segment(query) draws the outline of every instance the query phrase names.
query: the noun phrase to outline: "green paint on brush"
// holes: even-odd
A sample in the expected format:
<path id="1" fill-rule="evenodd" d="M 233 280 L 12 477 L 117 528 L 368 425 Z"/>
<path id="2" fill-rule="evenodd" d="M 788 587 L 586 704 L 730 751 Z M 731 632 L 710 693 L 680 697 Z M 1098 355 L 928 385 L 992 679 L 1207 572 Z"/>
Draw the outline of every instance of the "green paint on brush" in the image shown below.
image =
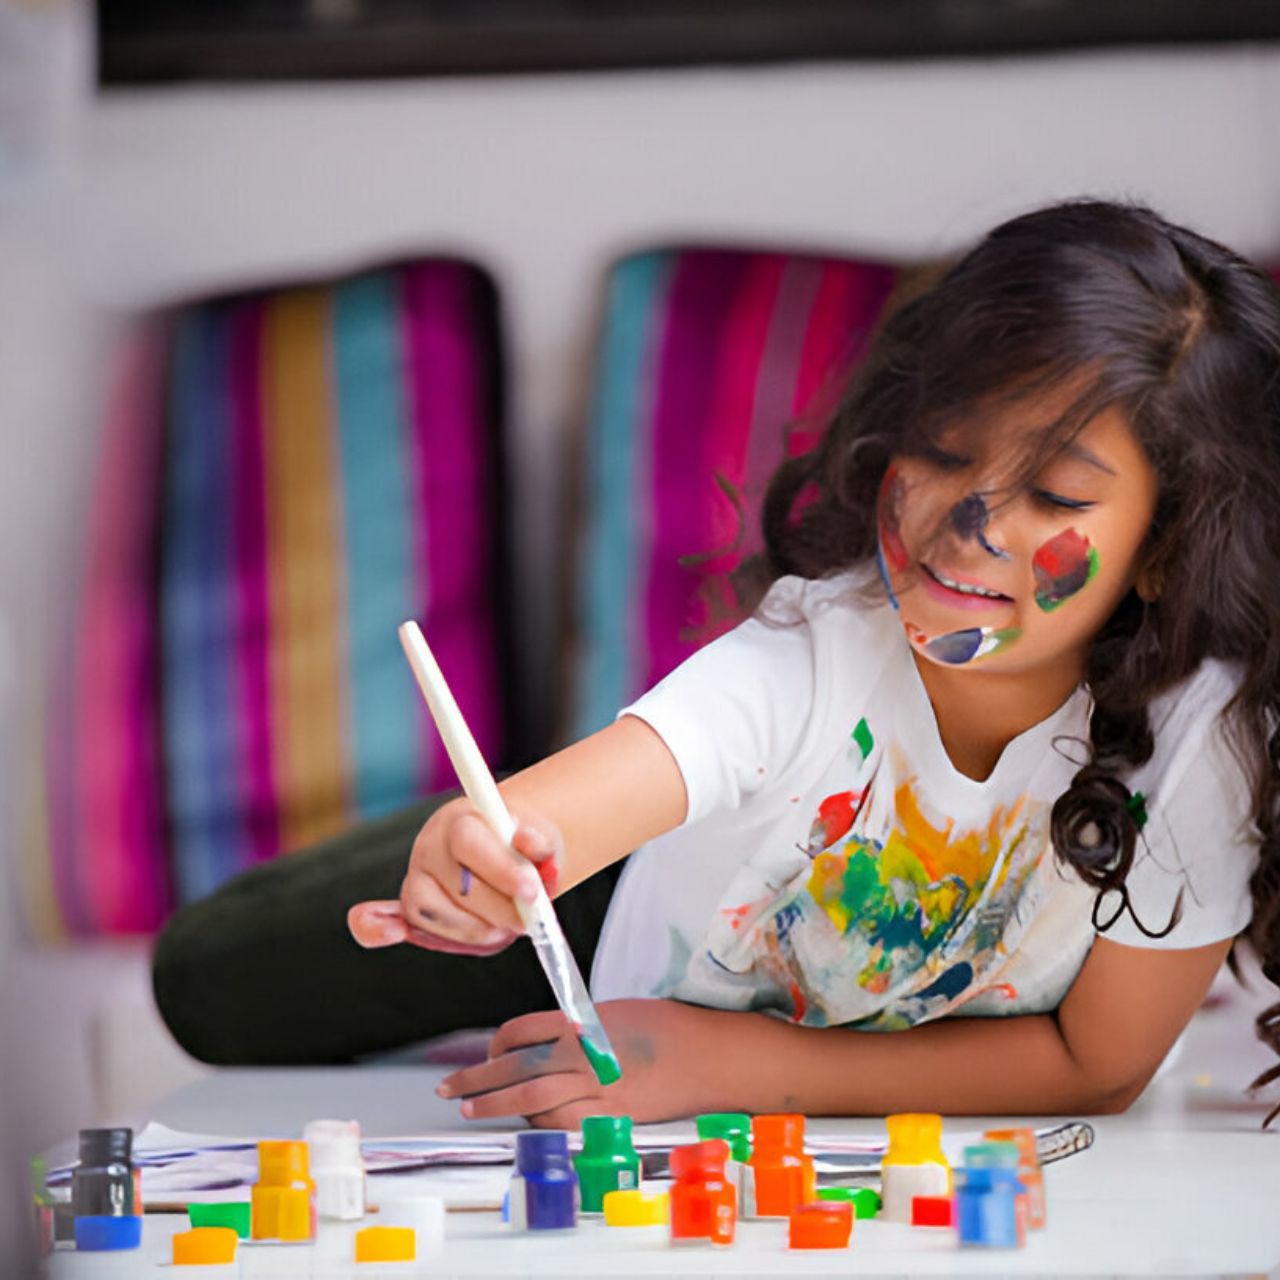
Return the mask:
<path id="1" fill-rule="evenodd" d="M 622 1073 L 619 1062 L 611 1050 L 599 1048 L 585 1032 L 579 1035 L 579 1041 L 597 1079 L 601 1085 L 607 1086 L 617 1081 Z"/>
<path id="2" fill-rule="evenodd" d="M 868 758 L 874 746 L 874 738 L 865 718 L 859 720 L 851 736 L 853 740 L 860 750 L 864 761 Z"/>

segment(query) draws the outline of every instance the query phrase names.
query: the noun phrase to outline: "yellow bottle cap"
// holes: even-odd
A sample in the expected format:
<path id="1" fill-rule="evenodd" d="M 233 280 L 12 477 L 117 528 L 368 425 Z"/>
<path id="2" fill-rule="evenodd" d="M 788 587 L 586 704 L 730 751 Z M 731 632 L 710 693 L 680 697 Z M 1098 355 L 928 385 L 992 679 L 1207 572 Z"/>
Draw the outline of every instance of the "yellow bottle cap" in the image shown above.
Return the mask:
<path id="1" fill-rule="evenodd" d="M 924 1113 L 901 1113 L 885 1117 L 890 1142 L 883 1163 L 888 1164 L 910 1164 L 933 1163 L 948 1165 L 941 1147 L 942 1119 L 940 1115 Z"/>
<path id="2" fill-rule="evenodd" d="M 238 1238 L 235 1229 L 225 1227 L 200 1227 L 176 1234 L 172 1238 L 172 1261 L 174 1265 L 217 1265 L 235 1262 Z"/>
<path id="3" fill-rule="evenodd" d="M 259 1172 L 258 1185 L 278 1187 L 294 1186 L 310 1183 L 308 1144 L 302 1141 L 290 1140 L 283 1141 L 273 1140 L 258 1142 Z"/>
<path id="4" fill-rule="evenodd" d="M 606 1225 L 617 1227 L 638 1227 L 668 1224 L 669 1218 L 669 1197 L 666 1192 L 647 1194 L 638 1189 L 609 1191 L 603 1197 L 602 1206 Z"/>
<path id="5" fill-rule="evenodd" d="M 355 1237 L 355 1259 L 357 1263 L 390 1263 L 416 1260 L 416 1234 L 414 1228 L 375 1226 L 359 1230 Z"/>

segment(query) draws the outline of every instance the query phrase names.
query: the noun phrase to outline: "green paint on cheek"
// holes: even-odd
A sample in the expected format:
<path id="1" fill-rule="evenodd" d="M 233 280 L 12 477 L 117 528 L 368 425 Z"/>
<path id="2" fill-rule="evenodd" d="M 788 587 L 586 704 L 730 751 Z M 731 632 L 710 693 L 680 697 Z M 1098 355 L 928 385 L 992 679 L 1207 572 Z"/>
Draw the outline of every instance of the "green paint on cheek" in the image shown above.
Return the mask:
<path id="1" fill-rule="evenodd" d="M 1084 588 L 1098 572 L 1099 560 L 1097 549 L 1091 546 L 1087 538 L 1073 529 L 1068 529 L 1041 546 L 1034 555 L 1032 565 L 1036 583 L 1035 600 L 1041 611 L 1051 612 Z"/>
<path id="2" fill-rule="evenodd" d="M 615 1055 L 596 1046 L 588 1035 L 583 1034 L 578 1038 L 596 1077 L 600 1084 L 606 1086 L 615 1082 L 620 1078 L 622 1073 L 620 1065 Z"/>

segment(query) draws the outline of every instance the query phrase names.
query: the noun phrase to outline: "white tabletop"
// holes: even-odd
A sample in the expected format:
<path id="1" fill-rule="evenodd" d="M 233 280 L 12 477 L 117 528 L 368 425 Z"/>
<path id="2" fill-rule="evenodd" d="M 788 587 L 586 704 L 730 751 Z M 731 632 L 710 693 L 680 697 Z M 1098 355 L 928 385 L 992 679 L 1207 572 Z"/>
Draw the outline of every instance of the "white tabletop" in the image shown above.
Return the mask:
<path id="1" fill-rule="evenodd" d="M 351 1264 L 351 1228 L 325 1225 L 316 1246 L 243 1246 L 235 1269 L 201 1268 L 190 1275 L 323 1277 L 327 1280 L 383 1274 L 446 1276 L 687 1275 L 922 1275 L 931 1274 L 1280 1276 L 1280 1131 L 1260 1132 L 1264 1103 L 1244 1101 L 1240 1087 L 1268 1062 L 1266 1050 L 1250 1041 L 1248 1006 L 1238 998 L 1198 1013 L 1176 1058 L 1125 1116 L 1086 1117 L 1097 1127 L 1094 1148 L 1045 1168 L 1049 1225 L 1015 1253 L 958 1248 L 950 1231 L 858 1221 L 851 1246 L 843 1252 L 789 1252 L 782 1220 L 741 1223 L 733 1248 L 670 1248 L 663 1239 L 585 1221 L 571 1236 L 512 1235 L 493 1212 L 449 1213 L 444 1246 L 412 1266 L 385 1269 Z M 453 1128 L 474 1132 L 484 1126 L 459 1124 L 455 1104 L 437 1100 L 433 1089 L 444 1068 L 394 1066 L 325 1070 L 223 1071 L 171 1095 L 149 1117 L 180 1130 L 237 1135 L 295 1136 L 309 1119 L 328 1115 L 356 1118 L 369 1138 Z M 182 1275 L 169 1266 L 169 1236 L 187 1226 L 182 1217 L 148 1214 L 142 1256 L 116 1257 L 55 1253 L 50 1264 L 51 1280 Z M 949 1119 L 948 1128 L 971 1130 L 1013 1123 L 1053 1124 L 1054 1117 Z M 883 1133 L 881 1120 L 816 1120 L 824 1132 Z"/>

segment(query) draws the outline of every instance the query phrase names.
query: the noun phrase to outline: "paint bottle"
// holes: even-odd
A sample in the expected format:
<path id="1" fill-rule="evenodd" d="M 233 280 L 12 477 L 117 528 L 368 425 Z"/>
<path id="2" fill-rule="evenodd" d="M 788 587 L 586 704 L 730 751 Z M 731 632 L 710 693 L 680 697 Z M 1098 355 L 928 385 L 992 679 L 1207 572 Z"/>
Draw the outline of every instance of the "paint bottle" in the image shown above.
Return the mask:
<path id="1" fill-rule="evenodd" d="M 754 1172 L 750 1164 L 751 1150 L 751 1117 L 745 1113 L 708 1113 L 696 1117 L 696 1129 L 699 1140 L 721 1139 L 729 1145 L 731 1154 L 726 1166 L 726 1179 L 737 1188 L 737 1204 L 739 1221 L 757 1217 Z"/>
<path id="2" fill-rule="evenodd" d="M 79 1163 L 72 1173 L 71 1200 L 76 1248 L 82 1251 L 112 1251 L 138 1248 L 141 1242 L 142 1222 L 137 1172 L 132 1163 L 132 1130 L 127 1128 L 83 1129 L 79 1134 Z"/>
<path id="3" fill-rule="evenodd" d="M 310 1175 L 307 1143 L 300 1141 L 263 1141 L 258 1143 L 259 1177 L 251 1192 L 251 1235 L 254 1240 L 268 1239 L 292 1242 L 312 1241 L 316 1234 L 315 1187 Z"/>
<path id="4" fill-rule="evenodd" d="M 674 1244 L 708 1243 L 726 1245 L 733 1243 L 736 1224 L 736 1192 L 725 1176 L 725 1164 L 729 1156 L 729 1145 L 722 1140 L 714 1139 L 673 1148 L 670 1158 L 670 1168 L 674 1182 L 670 1191 L 670 1240 Z"/>
<path id="5" fill-rule="evenodd" d="M 942 1118 L 937 1114 L 903 1113 L 886 1117 L 889 1140 L 888 1149 L 882 1163 L 882 1217 L 888 1221 L 911 1223 L 912 1203 L 916 1196 L 950 1196 L 952 1189 L 951 1171 L 941 1148 Z"/>
<path id="6" fill-rule="evenodd" d="M 824 1187 L 817 1190 L 816 1198 L 821 1201 L 845 1201 L 852 1204 L 855 1217 L 861 1219 L 875 1218 L 881 1210 L 881 1198 L 878 1192 L 870 1187 L 851 1188 L 847 1187 Z"/>
<path id="7" fill-rule="evenodd" d="M 30 1161 L 30 1178 L 35 1236 L 40 1255 L 45 1256 L 52 1251 L 55 1242 L 54 1201 L 47 1187 L 47 1163 L 42 1157 L 36 1157 Z"/>
<path id="8" fill-rule="evenodd" d="M 302 1134 L 309 1151 L 311 1176 L 315 1185 L 318 1218 L 342 1221 L 358 1221 L 365 1215 L 367 1196 L 366 1174 L 361 1151 L 361 1133 L 358 1121 L 322 1120 L 309 1121 Z"/>
<path id="9" fill-rule="evenodd" d="M 1019 1157 L 1017 1166 L 1019 1181 L 1026 1187 L 1026 1225 L 1029 1230 L 1042 1230 L 1047 1222 L 1047 1208 L 1043 1170 L 1039 1159 L 1035 1133 L 1030 1127 L 986 1131 L 984 1139 L 991 1142 L 1012 1142 L 1017 1146 Z"/>
<path id="10" fill-rule="evenodd" d="M 750 1159 L 755 1185 L 756 1215 L 788 1217 L 793 1209 L 816 1198 L 816 1180 L 813 1162 L 803 1151 L 804 1116 L 796 1114 L 754 1116 L 752 1123 L 752 1151 Z"/>
<path id="11" fill-rule="evenodd" d="M 1005 1167 L 970 1167 L 966 1164 L 956 1171 L 954 1205 L 955 1221 L 959 1242 L 962 1246 L 997 1248 L 1015 1248 L 1021 1245 L 1017 1200 L 1020 1189 L 1015 1170 Z"/>
<path id="12" fill-rule="evenodd" d="M 1024 1244 L 1029 1214 L 1029 1199 L 1026 1187 L 1019 1178 L 1020 1153 L 1015 1143 L 985 1141 L 964 1148 L 964 1165 L 968 1170 L 992 1169 L 1005 1171 L 1012 1177 L 1014 1188 L 1014 1223 L 1017 1246 Z"/>
<path id="13" fill-rule="evenodd" d="M 584 1214 L 599 1214 L 603 1212 L 603 1196 L 610 1191 L 638 1189 L 640 1184 L 640 1160 L 632 1142 L 632 1121 L 630 1117 L 590 1116 L 582 1121 L 583 1149 L 573 1160 L 579 1186 L 579 1209 Z"/>
<path id="14" fill-rule="evenodd" d="M 511 1228 L 518 1231 L 568 1230 L 576 1226 L 577 1184 L 570 1159 L 567 1133 L 563 1131 L 537 1130 L 517 1133 L 513 1174 L 508 1192 L 508 1218 Z"/>

